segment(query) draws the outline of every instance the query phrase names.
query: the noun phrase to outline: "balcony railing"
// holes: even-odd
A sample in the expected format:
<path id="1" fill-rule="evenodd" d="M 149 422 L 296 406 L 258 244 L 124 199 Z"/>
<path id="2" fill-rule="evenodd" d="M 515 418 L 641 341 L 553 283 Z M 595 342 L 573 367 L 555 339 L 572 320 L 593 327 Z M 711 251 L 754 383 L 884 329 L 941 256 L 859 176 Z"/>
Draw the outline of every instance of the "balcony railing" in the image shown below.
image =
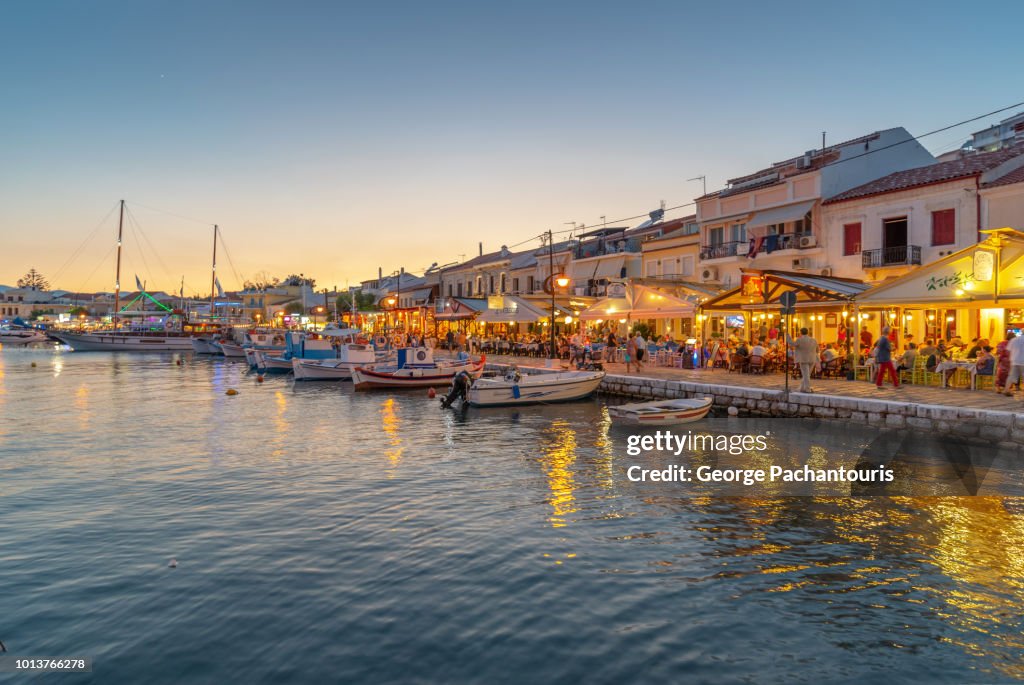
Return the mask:
<path id="1" fill-rule="evenodd" d="M 921 265 L 921 247 L 914 245 L 907 245 L 862 251 L 862 268 L 876 268 L 888 266 L 907 265 Z"/>
<path id="2" fill-rule="evenodd" d="M 574 259 L 582 259 L 613 254 L 624 253 L 639 253 L 641 250 L 641 242 L 638 238 L 618 239 L 609 239 L 589 241 L 577 245 L 574 251 Z"/>
<path id="3" fill-rule="evenodd" d="M 701 248 L 700 258 L 703 260 L 717 259 L 722 258 L 736 256 L 738 246 L 742 245 L 747 246 L 747 241 L 733 241 L 711 245 L 706 245 Z"/>

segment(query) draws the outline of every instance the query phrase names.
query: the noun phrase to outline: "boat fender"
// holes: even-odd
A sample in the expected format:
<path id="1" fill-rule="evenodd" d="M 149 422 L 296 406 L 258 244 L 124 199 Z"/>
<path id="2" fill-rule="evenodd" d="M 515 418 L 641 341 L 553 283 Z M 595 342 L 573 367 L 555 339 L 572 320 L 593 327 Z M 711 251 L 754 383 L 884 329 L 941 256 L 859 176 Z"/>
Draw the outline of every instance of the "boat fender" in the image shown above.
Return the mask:
<path id="1" fill-rule="evenodd" d="M 35 368 L 37 367 L 37 363 L 35 362 L 31 362 L 31 368 Z"/>
<path id="2" fill-rule="evenodd" d="M 432 387 L 428 389 L 428 398 L 433 399 L 436 397 L 436 393 L 435 389 Z"/>
<path id="3" fill-rule="evenodd" d="M 238 394 L 238 391 L 232 388 L 227 390 L 225 394 L 229 396 L 234 396 Z"/>
<path id="4" fill-rule="evenodd" d="M 264 381 L 264 376 L 262 375 L 258 375 L 256 379 L 257 381 L 257 383 L 263 383 Z"/>
<path id="5" fill-rule="evenodd" d="M 512 392 L 514 400 L 515 399 L 519 399 L 521 396 L 520 388 L 517 382 L 512 388 Z"/>

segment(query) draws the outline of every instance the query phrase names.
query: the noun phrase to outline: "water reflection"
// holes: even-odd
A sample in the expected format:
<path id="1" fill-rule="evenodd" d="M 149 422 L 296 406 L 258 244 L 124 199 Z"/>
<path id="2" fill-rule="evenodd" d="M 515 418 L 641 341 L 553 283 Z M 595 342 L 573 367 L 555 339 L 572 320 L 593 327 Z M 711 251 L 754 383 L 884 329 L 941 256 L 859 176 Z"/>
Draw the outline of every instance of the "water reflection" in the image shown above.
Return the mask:
<path id="1" fill-rule="evenodd" d="M 79 430 L 86 431 L 89 427 L 91 413 L 89 407 L 89 397 L 90 391 L 88 386 L 83 383 L 79 385 L 75 392 L 75 397 L 74 404 L 78 411 L 78 422 Z"/>
<path id="2" fill-rule="evenodd" d="M 575 485 L 575 478 L 572 468 L 577 452 L 576 432 L 566 420 L 554 420 L 546 432 L 542 463 L 546 471 L 550 496 L 548 501 L 553 512 L 548 520 L 554 528 L 563 527 L 567 524 L 566 517 L 576 511 L 574 491 Z"/>
<path id="3" fill-rule="evenodd" d="M 395 401 L 393 397 L 383 401 L 380 407 L 381 425 L 389 446 L 385 451 L 385 456 L 389 463 L 391 469 L 397 468 L 401 461 L 403 450 L 402 441 L 398 431 L 400 423 Z M 389 472 L 389 477 L 394 477 L 393 473 Z"/>

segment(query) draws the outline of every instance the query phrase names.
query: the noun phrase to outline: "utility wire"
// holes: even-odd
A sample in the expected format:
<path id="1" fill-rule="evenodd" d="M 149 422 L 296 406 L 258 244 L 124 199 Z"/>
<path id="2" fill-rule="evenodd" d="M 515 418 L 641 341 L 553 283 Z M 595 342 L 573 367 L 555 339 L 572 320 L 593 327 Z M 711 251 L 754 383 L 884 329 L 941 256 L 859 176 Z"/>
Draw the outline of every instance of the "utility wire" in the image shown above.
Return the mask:
<path id="1" fill-rule="evenodd" d="M 66 270 L 86 246 L 96 235 L 99 230 L 107 221 L 113 213 L 118 208 L 118 202 L 114 204 L 103 219 L 99 221 L 86 238 L 63 264 L 52 278 L 51 282 L 56 283 Z"/>

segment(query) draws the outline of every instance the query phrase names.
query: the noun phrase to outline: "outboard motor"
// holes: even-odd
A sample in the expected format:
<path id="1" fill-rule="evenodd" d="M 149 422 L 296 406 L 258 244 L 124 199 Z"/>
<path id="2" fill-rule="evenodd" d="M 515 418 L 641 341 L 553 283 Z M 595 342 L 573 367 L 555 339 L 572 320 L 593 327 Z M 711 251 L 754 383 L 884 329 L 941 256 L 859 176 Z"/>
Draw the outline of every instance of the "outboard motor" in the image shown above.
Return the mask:
<path id="1" fill-rule="evenodd" d="M 457 399 L 465 403 L 472 383 L 472 377 L 467 371 L 463 370 L 458 373 L 453 377 L 449 393 L 446 397 L 442 398 L 441 403 L 442 409 L 446 409 L 452 406 Z"/>

